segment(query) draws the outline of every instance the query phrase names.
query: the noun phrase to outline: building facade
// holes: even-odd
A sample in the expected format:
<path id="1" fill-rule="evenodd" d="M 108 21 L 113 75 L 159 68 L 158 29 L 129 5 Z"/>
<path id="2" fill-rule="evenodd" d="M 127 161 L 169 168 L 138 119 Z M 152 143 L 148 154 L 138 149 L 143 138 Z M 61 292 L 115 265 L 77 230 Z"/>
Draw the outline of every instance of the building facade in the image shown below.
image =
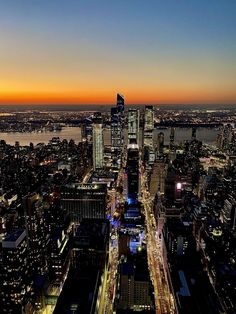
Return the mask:
<path id="1" fill-rule="evenodd" d="M 26 294 L 27 288 L 27 267 L 28 269 L 27 260 L 28 251 L 27 246 L 27 239 L 25 230 L 18 229 L 14 232 L 8 234 L 2 243 L 3 256 L 2 265 L 2 277 L 1 284 L 2 286 L 0 291 L 1 295 L 1 313 L 11 314 L 17 313 L 21 313 L 23 309 L 24 305 L 24 299 Z"/>
<path id="2" fill-rule="evenodd" d="M 137 144 L 130 144 L 128 145 L 127 166 L 126 165 L 127 173 L 127 187 L 128 191 L 127 195 L 128 203 L 136 203 L 138 199 L 139 191 L 139 149 Z"/>
<path id="3" fill-rule="evenodd" d="M 63 186 L 61 192 L 61 205 L 70 215 L 72 222 L 76 224 L 82 221 L 82 219 L 86 218 L 101 219 L 105 219 L 106 213 L 106 204 L 107 188 L 106 184 L 84 184 L 74 183 L 69 185 Z"/>
<path id="4" fill-rule="evenodd" d="M 144 123 L 144 146 L 150 147 L 152 150 L 153 146 L 153 139 L 154 121 L 154 113 L 153 106 L 145 106 Z"/>
<path id="5" fill-rule="evenodd" d="M 104 151 L 103 132 L 103 127 L 101 114 L 97 114 L 94 119 L 93 122 L 93 166 L 94 170 L 102 169 L 104 165 L 104 155 L 103 157 Z"/>
<path id="6" fill-rule="evenodd" d="M 130 144 L 132 142 L 136 141 L 136 142 L 139 146 L 139 118 L 140 120 L 139 110 L 137 109 L 129 109 L 128 112 L 128 144 Z"/>

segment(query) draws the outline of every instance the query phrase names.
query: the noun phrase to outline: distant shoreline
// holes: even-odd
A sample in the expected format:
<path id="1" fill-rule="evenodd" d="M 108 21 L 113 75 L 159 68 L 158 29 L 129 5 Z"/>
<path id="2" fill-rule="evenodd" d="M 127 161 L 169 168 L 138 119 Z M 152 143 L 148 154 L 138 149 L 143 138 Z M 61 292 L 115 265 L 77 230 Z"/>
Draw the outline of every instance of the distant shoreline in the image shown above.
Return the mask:
<path id="1" fill-rule="evenodd" d="M 49 111 L 89 111 L 87 112 L 94 111 L 101 111 L 108 112 L 112 106 L 115 106 L 115 104 L 98 105 L 94 104 L 84 105 L 85 104 L 71 105 L 67 104 L 63 105 L 59 104 L 39 105 L 14 105 L 0 104 L 0 111 L 6 112 L 34 110 L 35 111 L 39 110 L 48 112 Z M 166 110 L 236 110 L 236 104 L 156 104 L 152 105 L 157 109 Z M 145 104 L 127 104 L 124 108 L 135 107 L 141 108 L 145 106 Z"/>

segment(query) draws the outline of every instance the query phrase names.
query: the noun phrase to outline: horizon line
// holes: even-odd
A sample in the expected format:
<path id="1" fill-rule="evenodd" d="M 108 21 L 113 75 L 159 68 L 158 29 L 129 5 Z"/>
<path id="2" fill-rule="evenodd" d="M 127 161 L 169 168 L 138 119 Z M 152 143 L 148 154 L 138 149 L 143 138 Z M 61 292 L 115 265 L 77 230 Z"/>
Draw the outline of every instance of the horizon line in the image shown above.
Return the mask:
<path id="1" fill-rule="evenodd" d="M 69 106 L 114 106 L 117 104 L 115 103 L 0 103 L 0 106 Z M 234 103 L 225 103 L 227 102 L 221 103 L 178 103 L 155 103 L 145 102 L 143 103 L 125 103 L 125 106 L 135 105 L 140 106 L 148 105 L 159 106 L 173 106 L 171 105 L 192 106 L 197 105 L 202 106 L 206 105 L 215 106 L 223 105 L 236 106 L 236 102 Z"/>

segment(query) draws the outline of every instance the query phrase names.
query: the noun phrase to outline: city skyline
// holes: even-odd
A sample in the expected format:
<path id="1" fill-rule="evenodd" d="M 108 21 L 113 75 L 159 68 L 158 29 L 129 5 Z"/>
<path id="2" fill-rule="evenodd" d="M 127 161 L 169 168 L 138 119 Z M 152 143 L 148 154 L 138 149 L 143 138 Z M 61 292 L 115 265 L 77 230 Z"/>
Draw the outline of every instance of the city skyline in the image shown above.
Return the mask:
<path id="1" fill-rule="evenodd" d="M 0 279 L 3 284 L 0 293 L 0 312 L 18 314 L 67 313 L 122 314 L 126 313 L 169 314 L 234 313 L 236 296 L 235 281 L 236 261 L 236 109 L 206 110 L 207 109 L 192 110 L 160 108 L 150 105 L 140 108 L 126 106 L 124 96 L 117 94 L 116 105 L 106 110 L 101 106 L 96 106 L 101 111 L 71 110 L 64 105 L 64 110 L 50 110 L 48 106 L 42 110 L 30 110 L 2 111 L 0 119 Z"/>
<path id="2" fill-rule="evenodd" d="M 121 1 L 112 3 L 108 1 L 93 2 L 63 1 L 52 2 L 42 1 L 33 4 L 29 0 L 0 2 L 0 35 L 2 46 L 0 52 L 1 75 L 0 80 L 0 105 L 21 104 L 115 104 L 114 94 L 119 91 L 125 96 L 126 104 L 225 104 L 236 104 L 236 65 L 235 61 L 236 49 L 235 33 L 236 25 L 235 17 L 236 9 L 236 1 L 199 1 L 195 3 L 187 1 L 168 1 L 164 3 L 160 1 L 149 1 L 148 5 L 142 1 Z"/>

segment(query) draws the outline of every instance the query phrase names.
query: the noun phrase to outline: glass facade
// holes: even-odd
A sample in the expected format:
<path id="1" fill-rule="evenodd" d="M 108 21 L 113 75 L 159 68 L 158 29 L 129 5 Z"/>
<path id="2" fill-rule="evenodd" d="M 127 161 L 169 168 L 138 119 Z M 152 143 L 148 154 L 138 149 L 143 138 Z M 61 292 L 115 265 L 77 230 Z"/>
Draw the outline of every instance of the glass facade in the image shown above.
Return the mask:
<path id="1" fill-rule="evenodd" d="M 93 166 L 94 170 L 101 169 L 103 168 L 104 164 L 104 155 L 103 157 L 104 152 L 103 133 L 102 119 L 96 119 L 96 121 L 94 121 L 93 128 Z"/>
<path id="2" fill-rule="evenodd" d="M 153 138 L 154 120 L 154 115 L 153 106 L 146 106 L 145 109 L 144 126 L 144 146 L 146 146 L 152 148 L 153 148 Z"/>
<path id="3" fill-rule="evenodd" d="M 61 203 L 63 208 L 70 214 L 73 223 L 78 223 L 84 218 L 105 219 L 106 207 L 106 201 L 107 189 L 106 184 L 71 184 L 62 188 L 61 195 Z"/>
<path id="4" fill-rule="evenodd" d="M 135 109 L 129 109 L 128 114 L 128 144 L 129 144 L 134 141 L 136 141 L 137 144 L 139 144 L 139 110 Z"/>

